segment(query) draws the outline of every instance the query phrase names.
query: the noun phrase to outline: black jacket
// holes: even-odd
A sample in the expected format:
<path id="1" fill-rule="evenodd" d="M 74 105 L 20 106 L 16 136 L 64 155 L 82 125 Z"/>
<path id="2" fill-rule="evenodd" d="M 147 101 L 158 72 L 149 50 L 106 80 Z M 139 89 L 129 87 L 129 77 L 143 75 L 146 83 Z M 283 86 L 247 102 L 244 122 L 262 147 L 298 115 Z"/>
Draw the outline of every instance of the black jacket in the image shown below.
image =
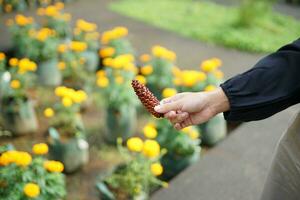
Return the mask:
<path id="1" fill-rule="evenodd" d="M 250 121 L 263 119 L 268 117 L 291 106 L 300 102 L 300 39 L 296 40 L 296 41 L 281 48 L 276 52 L 262 59 L 251 69 L 224 82 L 221 86 L 228 98 L 230 103 L 230 111 L 224 113 L 225 119 L 231 121 Z"/>

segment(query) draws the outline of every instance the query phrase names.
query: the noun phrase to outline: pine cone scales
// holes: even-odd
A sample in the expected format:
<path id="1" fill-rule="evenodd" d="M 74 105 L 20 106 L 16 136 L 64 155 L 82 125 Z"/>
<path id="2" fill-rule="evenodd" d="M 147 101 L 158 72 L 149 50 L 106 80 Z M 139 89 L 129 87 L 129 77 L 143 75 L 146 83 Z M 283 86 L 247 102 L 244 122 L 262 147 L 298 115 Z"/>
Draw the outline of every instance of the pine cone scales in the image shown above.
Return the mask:
<path id="1" fill-rule="evenodd" d="M 159 118 L 163 117 L 163 114 L 159 113 L 154 110 L 154 107 L 160 104 L 159 100 L 155 97 L 151 91 L 144 85 L 142 84 L 137 80 L 132 80 L 132 86 L 136 94 L 142 103 L 148 111 L 149 112 L 156 117 Z"/>

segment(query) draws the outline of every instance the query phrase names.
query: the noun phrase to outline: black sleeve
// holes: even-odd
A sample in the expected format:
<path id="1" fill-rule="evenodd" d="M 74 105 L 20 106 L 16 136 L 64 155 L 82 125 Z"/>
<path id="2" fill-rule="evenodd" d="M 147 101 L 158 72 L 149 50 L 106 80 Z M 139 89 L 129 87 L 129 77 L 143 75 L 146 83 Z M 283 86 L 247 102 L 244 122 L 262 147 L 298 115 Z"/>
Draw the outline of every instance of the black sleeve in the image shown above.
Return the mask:
<path id="1" fill-rule="evenodd" d="M 231 121 L 250 121 L 263 119 L 268 117 L 291 106 L 300 102 L 300 38 L 298 40 L 281 48 L 276 52 L 260 60 L 252 69 L 234 77 L 221 84 L 221 87 L 230 101 L 230 111 L 224 113 L 225 119 Z"/>

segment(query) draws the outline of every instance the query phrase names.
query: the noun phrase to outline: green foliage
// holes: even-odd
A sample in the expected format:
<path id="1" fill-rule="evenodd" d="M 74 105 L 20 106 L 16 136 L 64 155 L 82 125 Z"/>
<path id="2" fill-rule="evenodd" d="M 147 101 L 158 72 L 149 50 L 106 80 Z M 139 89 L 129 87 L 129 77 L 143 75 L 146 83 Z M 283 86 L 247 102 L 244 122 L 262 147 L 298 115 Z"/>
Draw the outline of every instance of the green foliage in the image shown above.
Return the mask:
<path id="1" fill-rule="evenodd" d="M 158 133 L 157 140 L 161 146 L 161 147 L 166 149 L 167 150 L 167 154 L 169 154 L 177 156 L 187 157 L 194 154 L 194 152 L 196 152 L 199 147 L 200 140 L 197 138 L 192 138 L 199 134 L 196 128 L 192 127 L 188 128 L 185 132 L 183 131 L 178 131 L 173 127 L 171 123 L 164 119 L 160 120 L 156 120 L 156 128 Z"/>
<path id="2" fill-rule="evenodd" d="M 104 180 L 111 188 L 115 189 L 120 192 L 124 192 L 130 197 L 134 197 L 138 195 L 143 192 L 149 194 L 150 190 L 155 186 L 163 185 L 163 182 L 156 178 L 152 173 L 150 169 L 151 164 L 159 160 L 159 156 L 156 160 L 151 160 L 142 154 L 138 153 L 133 153 L 128 150 L 121 145 L 120 140 L 118 143 L 118 149 L 124 159 L 125 159 L 125 163 L 114 170 L 114 172 Z"/>
<path id="3" fill-rule="evenodd" d="M 128 54 L 134 54 L 135 52 L 130 42 L 127 38 L 119 38 L 117 39 L 111 40 L 108 45 L 109 46 L 114 48 L 115 50 L 115 52 L 114 57 L 119 56 L 117 55 Z"/>
<path id="4" fill-rule="evenodd" d="M 36 183 L 40 188 L 40 195 L 34 199 L 39 200 L 46 200 L 63 199 L 66 195 L 65 182 L 65 178 L 63 174 L 56 172 L 48 172 L 43 166 L 45 159 L 42 157 L 35 157 L 30 165 L 25 167 L 21 167 L 13 163 L 6 166 L 0 166 L 0 200 L 28 200 L 33 198 L 26 197 L 23 191 L 24 186 L 28 183 Z"/>
<path id="5" fill-rule="evenodd" d="M 208 42 L 214 44 L 223 45 L 227 47 L 253 52 L 272 52 L 276 50 L 280 47 L 298 38 L 300 31 L 300 23 L 291 17 L 271 12 L 264 17 L 256 21 L 254 26 L 236 26 L 240 16 L 240 9 L 237 7 L 228 7 L 205 1 L 195 1 L 189 0 L 183 1 L 163 0 L 159 1 L 145 0 L 135 1 L 137 0 L 122 0 L 111 4 L 110 8 L 115 11 L 120 13 L 146 22 L 159 27 L 176 32 L 182 35 Z M 260 17 L 258 12 L 256 17 Z"/>

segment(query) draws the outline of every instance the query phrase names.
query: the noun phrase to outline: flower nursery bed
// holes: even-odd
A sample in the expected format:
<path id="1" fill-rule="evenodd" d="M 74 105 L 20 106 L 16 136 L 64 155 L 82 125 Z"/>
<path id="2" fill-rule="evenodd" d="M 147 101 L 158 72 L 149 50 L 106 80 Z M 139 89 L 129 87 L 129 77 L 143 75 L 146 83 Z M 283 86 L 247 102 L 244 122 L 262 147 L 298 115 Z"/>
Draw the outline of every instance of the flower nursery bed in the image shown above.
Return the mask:
<path id="1" fill-rule="evenodd" d="M 152 46 L 149 53 L 136 52 L 128 39 L 129 29 L 121 26 L 99 33 L 96 24 L 82 19 L 77 19 L 72 27 L 70 22 L 71 14 L 64 12 L 64 4 L 60 2 L 53 5 L 36 9 L 39 18 L 17 14 L 7 21 L 13 47 L 7 52 L 0 52 L 0 117 L 1 121 L 0 142 L 0 197 L 22 199 L 29 197 L 35 197 L 55 199 L 97 199 L 101 198 L 116 199 L 148 198 L 151 193 L 160 187 L 167 187 L 169 181 L 187 167 L 198 161 L 201 153 L 208 150 L 204 145 L 213 146 L 226 138 L 227 128 L 232 129 L 237 125 L 227 125 L 221 114 L 201 125 L 188 127 L 182 130 L 176 130 L 166 119 L 154 119 L 141 105 L 131 86 L 133 78 L 145 85 L 160 99 L 171 97 L 179 92 L 210 92 L 216 89 L 223 80 L 223 73 L 220 69 L 223 63 L 219 58 L 214 57 L 200 62 L 197 70 L 183 70 L 176 66 L 177 55 L 174 51 L 159 45 Z M 153 98 L 148 91 L 143 100 L 153 109 Z M 53 177 L 58 177 L 59 184 L 53 184 Z M 4 146 L 10 143 L 14 146 Z"/>

